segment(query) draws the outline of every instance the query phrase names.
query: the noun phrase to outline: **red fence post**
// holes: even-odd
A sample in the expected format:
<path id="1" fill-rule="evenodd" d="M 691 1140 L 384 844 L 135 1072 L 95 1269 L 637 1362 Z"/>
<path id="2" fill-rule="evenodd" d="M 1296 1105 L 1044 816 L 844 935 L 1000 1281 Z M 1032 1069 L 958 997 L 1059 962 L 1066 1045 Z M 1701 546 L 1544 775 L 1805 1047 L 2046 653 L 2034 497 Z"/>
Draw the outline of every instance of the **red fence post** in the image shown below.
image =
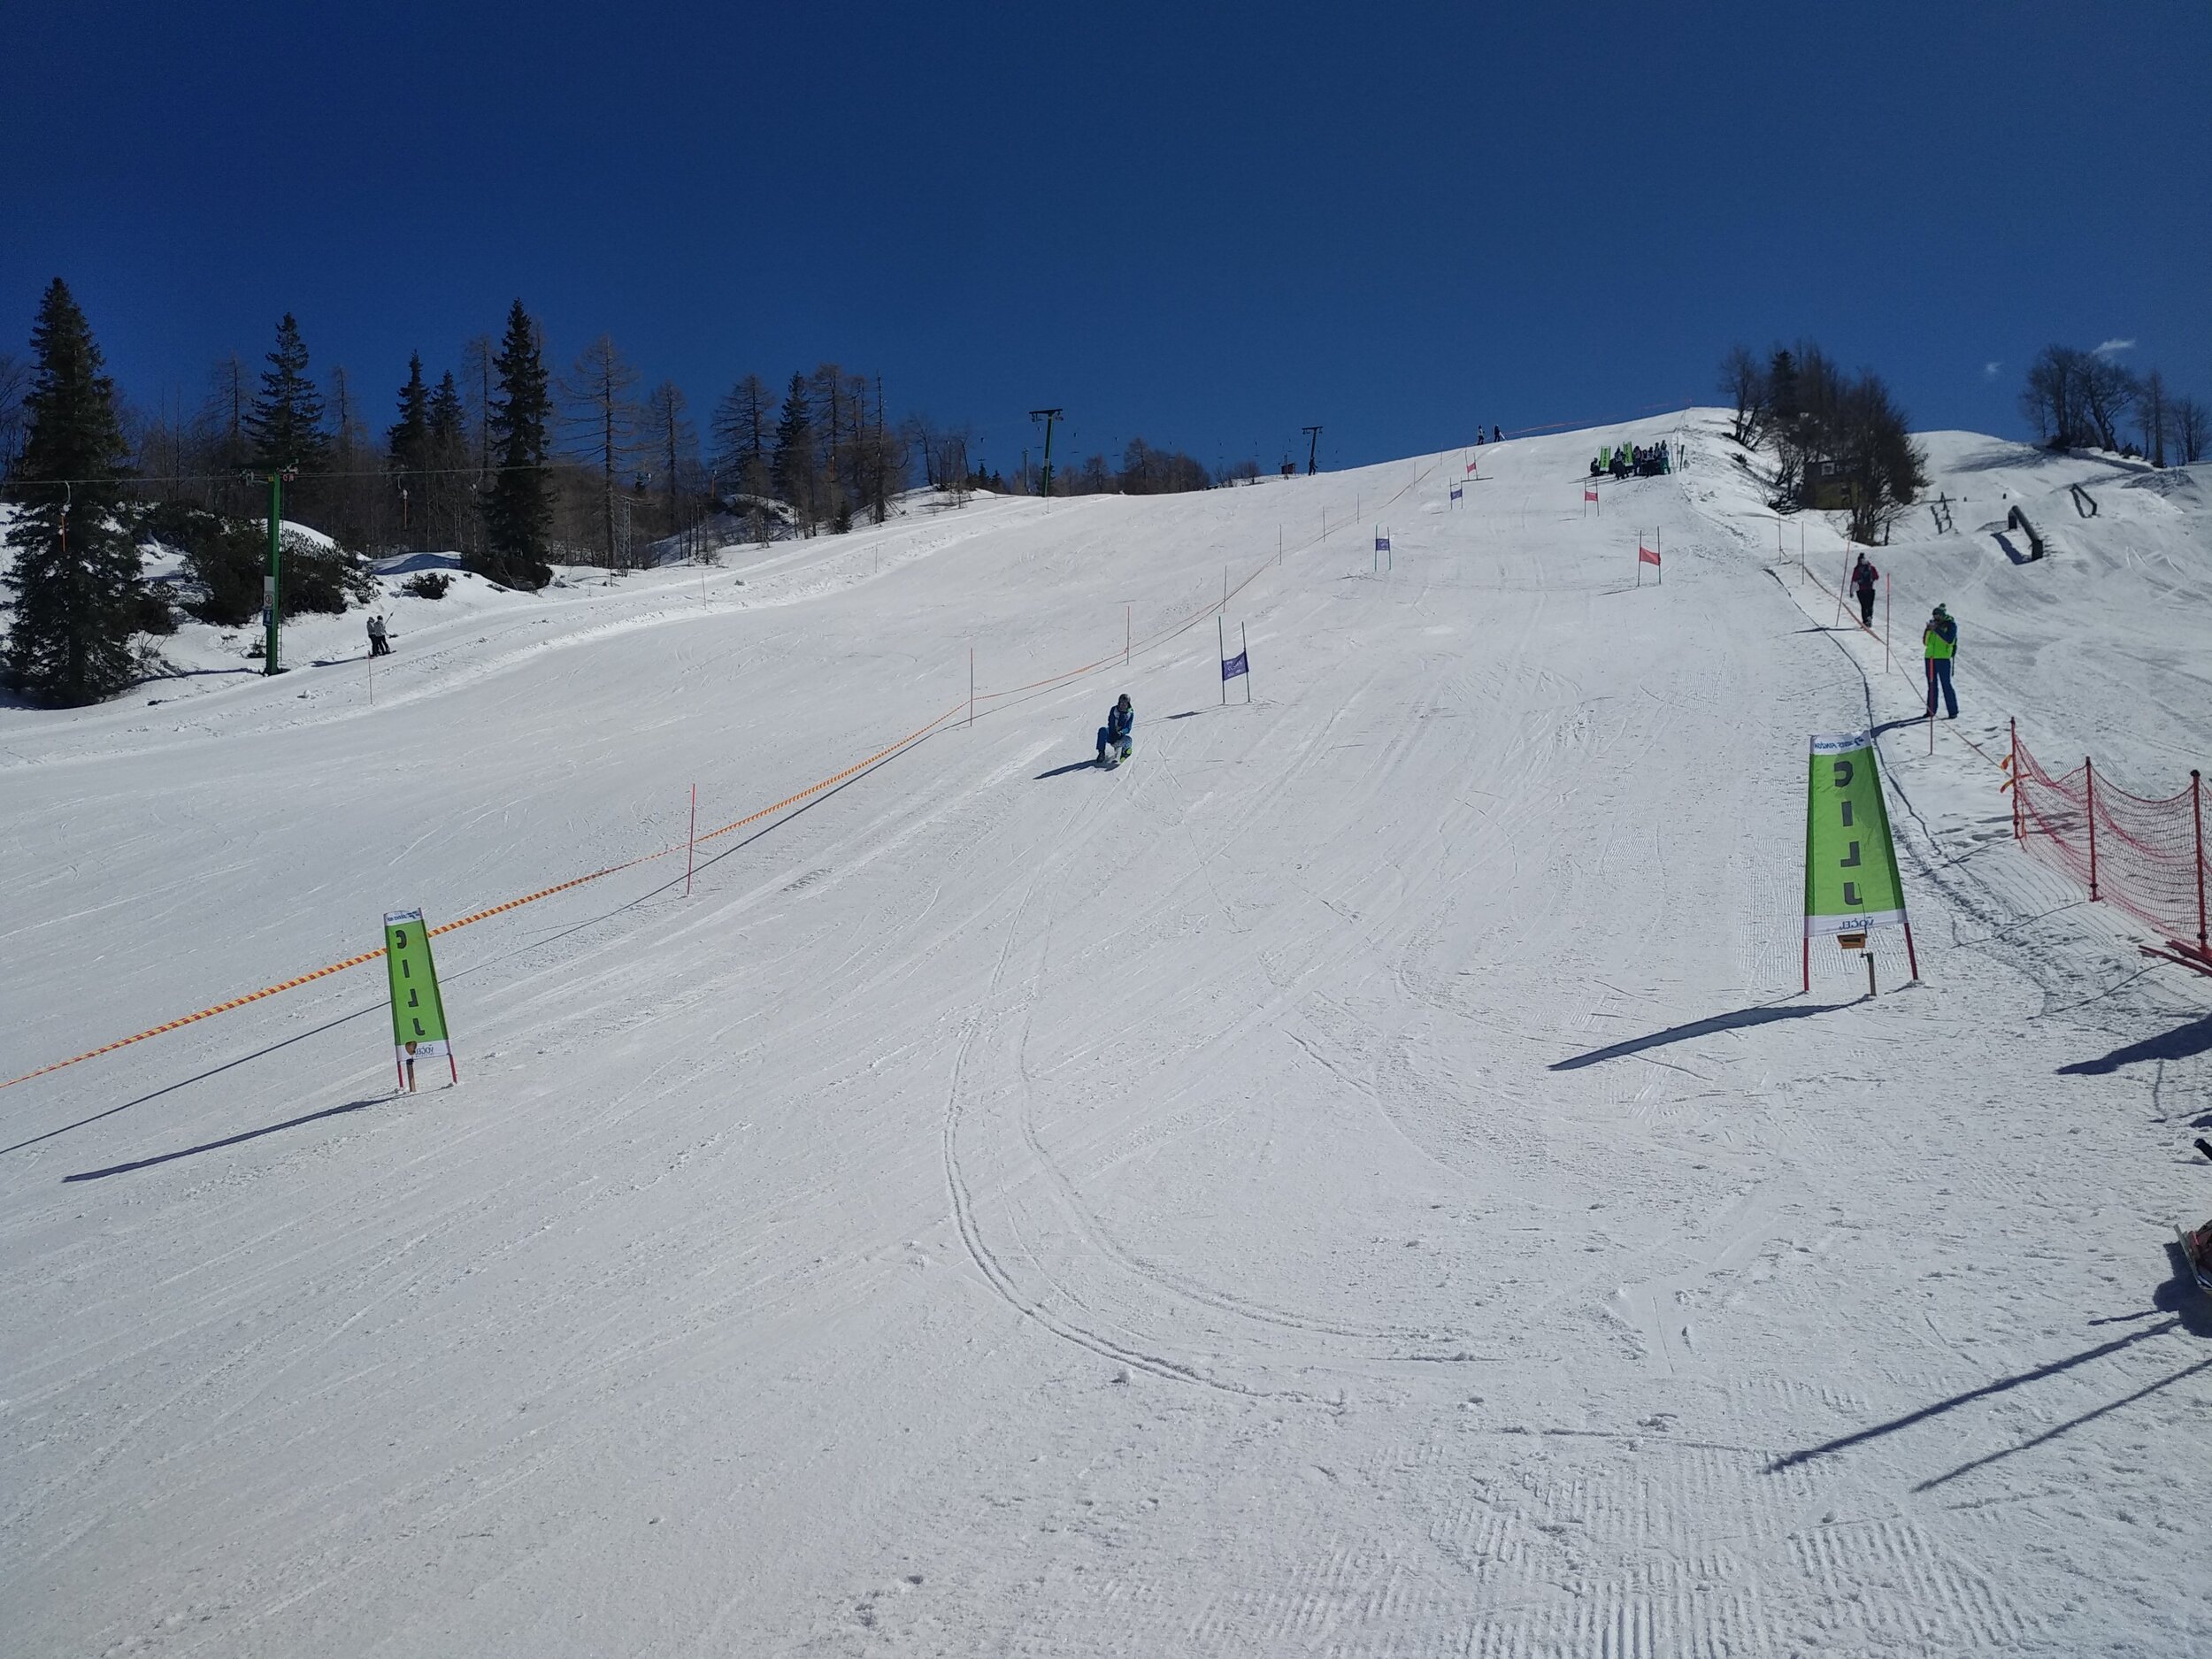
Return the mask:
<path id="1" fill-rule="evenodd" d="M 2199 918 L 2198 943 L 2200 953 L 2212 954 L 2212 947 L 2208 944 L 2206 887 L 2206 860 L 2203 834 L 2203 818 L 2201 806 L 2201 777 L 2199 769 L 2193 769 L 2191 792 L 2194 827 L 2195 872 Z"/>
<path id="2" fill-rule="evenodd" d="M 2089 872 L 2090 896 L 2093 902 L 2099 900 L 2098 871 L 2093 758 L 2085 757 L 2085 795 L 2088 831 L 2090 868 Z"/>

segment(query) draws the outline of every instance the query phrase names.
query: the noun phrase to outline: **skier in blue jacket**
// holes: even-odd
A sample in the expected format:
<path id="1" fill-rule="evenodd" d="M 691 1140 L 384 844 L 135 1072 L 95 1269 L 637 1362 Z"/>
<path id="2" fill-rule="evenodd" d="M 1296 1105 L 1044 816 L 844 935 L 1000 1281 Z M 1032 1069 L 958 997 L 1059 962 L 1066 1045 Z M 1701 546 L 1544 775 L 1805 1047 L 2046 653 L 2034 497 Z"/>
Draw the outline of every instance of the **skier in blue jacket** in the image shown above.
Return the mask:
<path id="1" fill-rule="evenodd" d="M 1120 758 L 1126 759 L 1133 751 L 1133 710 L 1130 696 L 1126 693 L 1121 695 L 1107 718 L 1107 723 L 1097 733 L 1097 760 L 1103 764 L 1110 746 L 1118 747 Z"/>

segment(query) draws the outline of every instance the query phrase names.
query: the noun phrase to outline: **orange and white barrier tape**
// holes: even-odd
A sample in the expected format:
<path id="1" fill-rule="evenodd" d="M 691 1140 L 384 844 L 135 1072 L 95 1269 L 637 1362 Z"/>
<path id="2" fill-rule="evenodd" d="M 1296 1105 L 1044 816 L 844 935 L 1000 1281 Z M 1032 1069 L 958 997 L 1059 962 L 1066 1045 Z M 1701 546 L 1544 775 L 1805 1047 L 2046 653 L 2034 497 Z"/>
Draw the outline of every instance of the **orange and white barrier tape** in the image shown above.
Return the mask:
<path id="1" fill-rule="evenodd" d="M 1 1089 L 82 1063 L 181 1027 L 278 995 L 384 956 L 380 947 L 226 1001 L 1 1082 Z M 440 936 L 671 854 L 692 844 L 687 841 L 606 867 L 447 922 L 431 930 L 431 937 Z M 840 783 L 919 740 L 951 718 L 951 710 L 861 761 L 780 801 L 696 839 L 710 840 L 772 815 Z"/>

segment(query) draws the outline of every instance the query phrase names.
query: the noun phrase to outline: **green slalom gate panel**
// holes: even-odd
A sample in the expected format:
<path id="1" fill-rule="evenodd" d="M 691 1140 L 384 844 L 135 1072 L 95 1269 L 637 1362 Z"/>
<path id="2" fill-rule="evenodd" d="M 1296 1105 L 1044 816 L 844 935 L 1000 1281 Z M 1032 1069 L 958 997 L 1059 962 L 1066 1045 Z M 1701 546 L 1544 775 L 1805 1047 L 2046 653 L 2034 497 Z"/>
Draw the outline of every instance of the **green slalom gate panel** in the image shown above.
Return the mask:
<path id="1" fill-rule="evenodd" d="M 386 914 L 384 918 L 386 949 L 396 1050 L 401 1060 L 449 1056 L 448 1034 L 427 929 L 419 909 Z"/>
<path id="2" fill-rule="evenodd" d="M 1908 918 L 1870 733 L 1811 738 L 1809 771 L 1805 902 L 1806 937 L 1864 933 L 1877 927 L 1904 925 Z"/>

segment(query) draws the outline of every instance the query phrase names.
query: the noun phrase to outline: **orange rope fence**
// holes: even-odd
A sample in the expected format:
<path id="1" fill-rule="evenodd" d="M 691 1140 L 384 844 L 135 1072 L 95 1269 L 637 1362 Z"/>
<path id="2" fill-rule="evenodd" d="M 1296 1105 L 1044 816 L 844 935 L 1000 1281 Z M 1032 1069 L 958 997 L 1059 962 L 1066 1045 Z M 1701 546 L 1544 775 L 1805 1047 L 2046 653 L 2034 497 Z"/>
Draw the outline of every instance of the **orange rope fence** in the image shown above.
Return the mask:
<path id="1" fill-rule="evenodd" d="M 2 1089 L 88 1061 L 181 1027 L 264 1000 L 382 957 L 386 953 L 380 947 L 215 1004 L 1 1082 Z M 711 840 L 783 810 L 841 782 L 918 741 L 952 717 L 949 711 L 865 758 L 778 802 L 696 838 L 701 841 Z M 538 890 L 436 926 L 429 931 L 434 938 L 514 910 L 524 906 L 685 849 L 693 843 L 687 841 L 640 856 Z"/>
<path id="2" fill-rule="evenodd" d="M 724 835 L 779 813 L 839 784 L 920 741 L 970 705 L 965 699 L 939 717 L 868 757 L 773 803 L 686 841 L 610 865 L 433 927 L 431 937 L 445 934 Z M 382 957 L 385 950 L 379 948 L 229 999 L 0 1082 L 1 1090 L 93 1059 L 208 1018 L 266 999 Z M 1125 656 L 1162 644 L 1223 609 L 1276 561 L 1264 559 L 1222 597 L 1106 657 L 1022 687 L 975 694 L 975 700 L 999 699 L 1075 680 L 1123 659 Z M 1394 501 L 1417 486 L 1426 472 L 1419 471 L 1411 483 L 1386 499 Z"/>

